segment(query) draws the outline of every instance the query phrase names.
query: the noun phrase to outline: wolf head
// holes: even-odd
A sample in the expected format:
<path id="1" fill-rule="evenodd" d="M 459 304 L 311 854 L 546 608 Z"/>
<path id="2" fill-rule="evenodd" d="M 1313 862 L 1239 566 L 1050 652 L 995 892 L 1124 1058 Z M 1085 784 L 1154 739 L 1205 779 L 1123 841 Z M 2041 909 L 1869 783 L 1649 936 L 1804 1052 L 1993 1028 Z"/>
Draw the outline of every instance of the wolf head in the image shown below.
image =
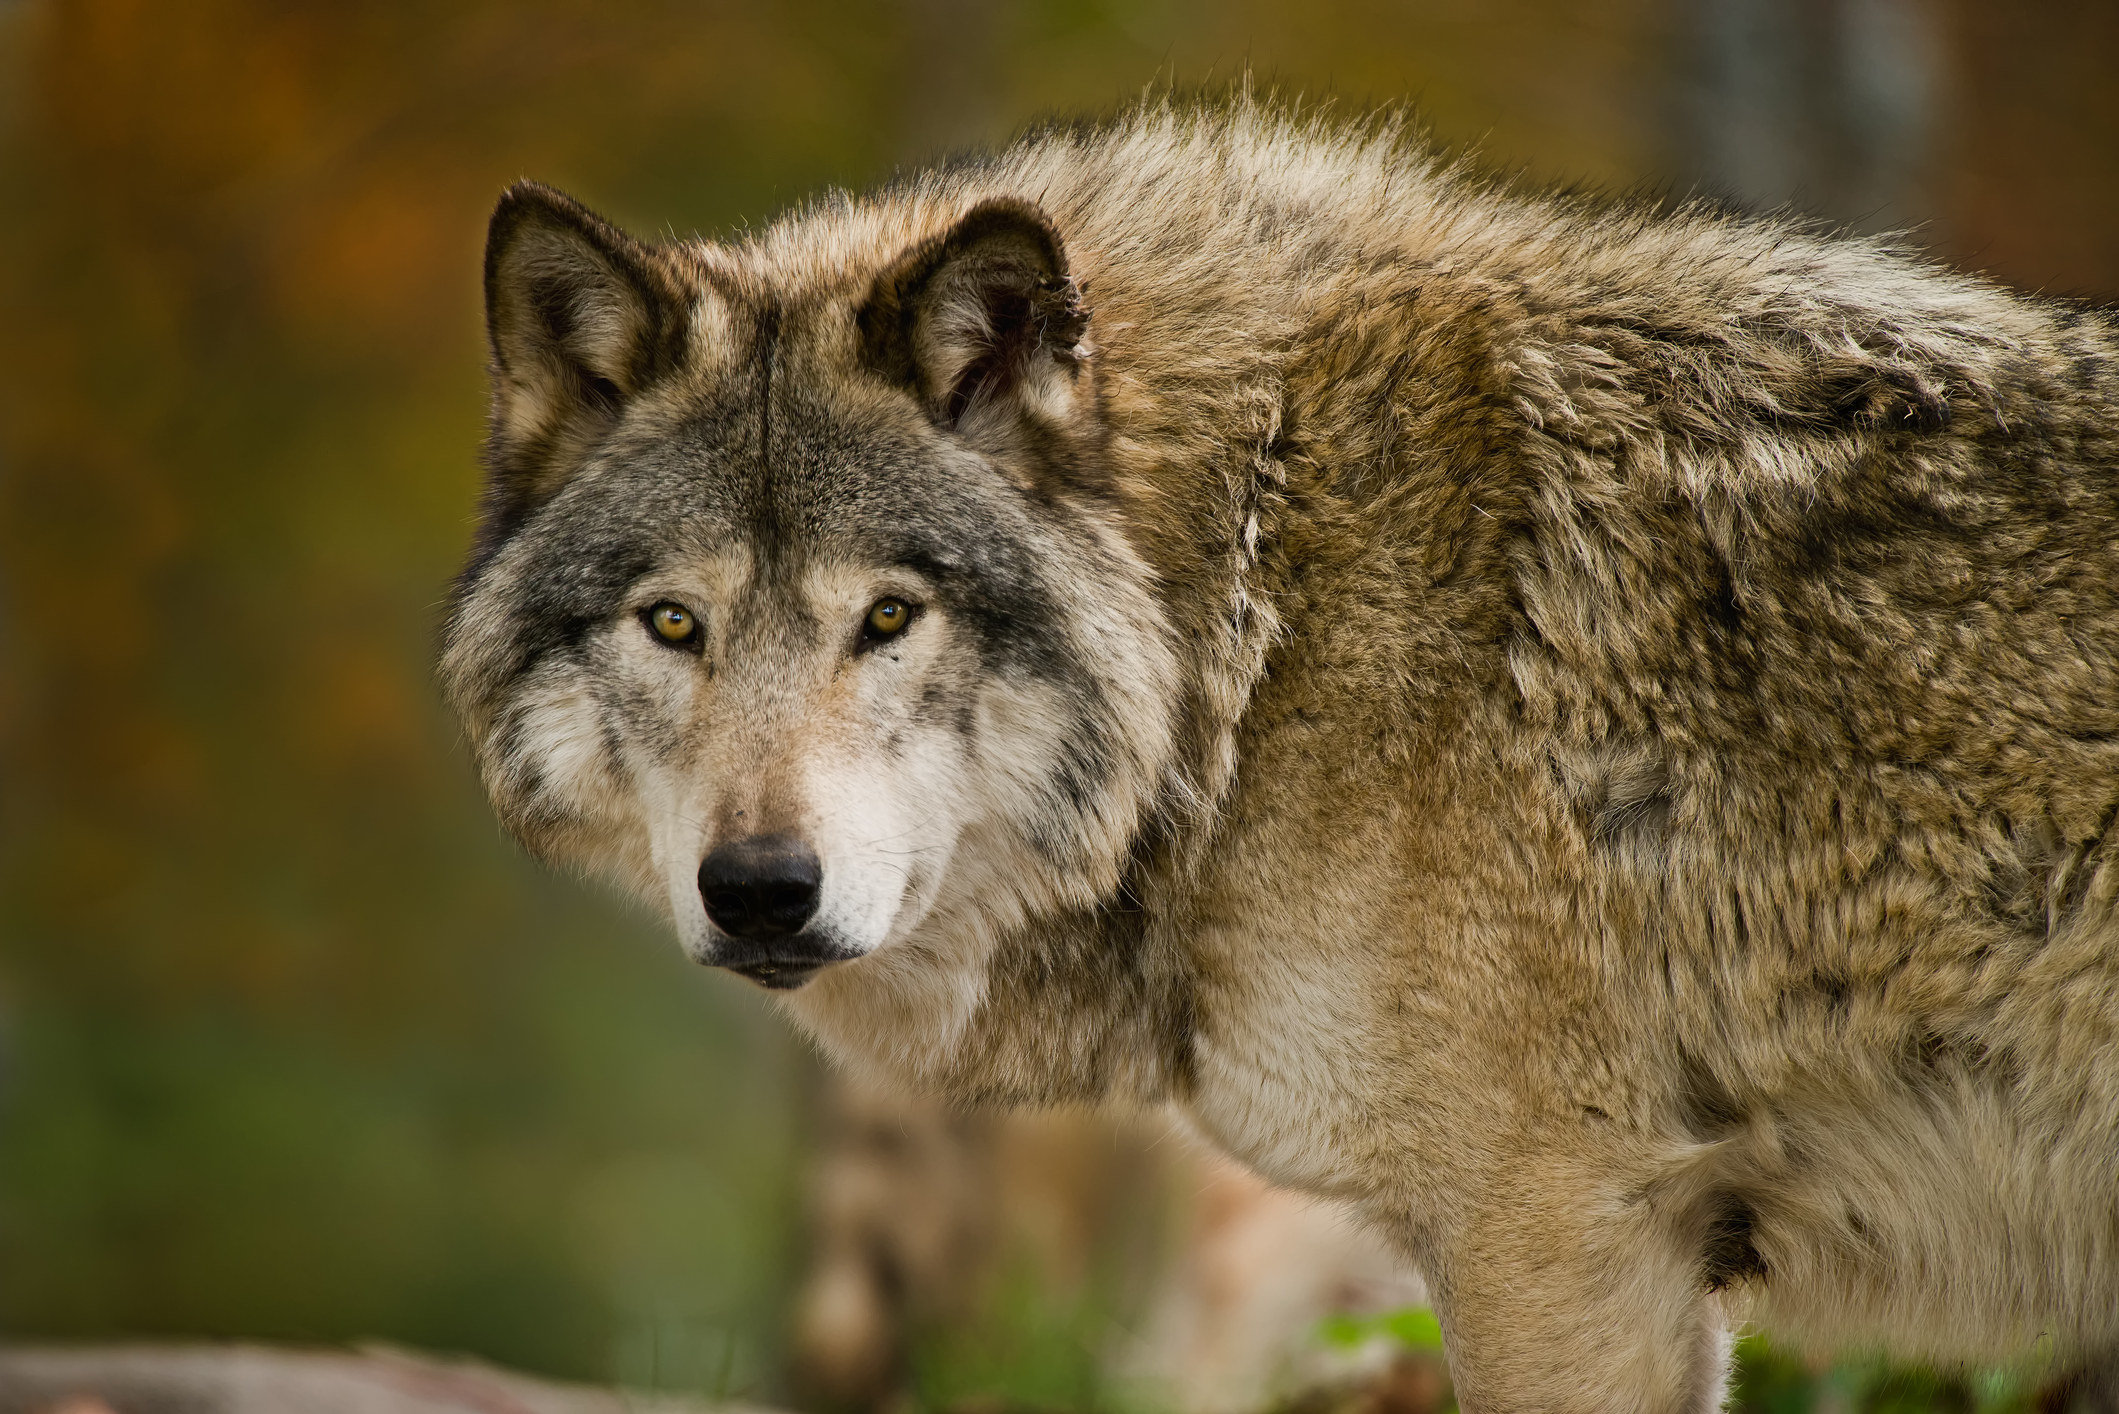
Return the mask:
<path id="1" fill-rule="evenodd" d="M 985 199 L 917 215 L 825 207 L 741 246 L 641 244 L 554 191 L 525 183 L 506 193 L 492 219 L 485 270 L 493 391 L 483 519 L 446 626 L 443 675 L 502 820 L 536 854 L 603 872 L 666 907 L 689 954 L 776 988 L 794 988 L 828 965 L 879 956 L 840 973 L 907 966 L 1027 916 L 1108 897 L 1170 765 L 1176 653 L 1147 568 L 1130 546 L 1108 465 L 1090 318 L 1054 224 L 1028 203 Z"/>

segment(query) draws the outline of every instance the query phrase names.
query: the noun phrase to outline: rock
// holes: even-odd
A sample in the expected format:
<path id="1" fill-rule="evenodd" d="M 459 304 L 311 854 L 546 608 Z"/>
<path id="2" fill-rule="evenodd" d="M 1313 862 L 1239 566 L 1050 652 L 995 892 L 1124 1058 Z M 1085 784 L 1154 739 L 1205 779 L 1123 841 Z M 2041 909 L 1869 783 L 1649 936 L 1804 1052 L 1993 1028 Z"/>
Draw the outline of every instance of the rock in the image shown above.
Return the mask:
<path id="1" fill-rule="evenodd" d="M 387 1348 L 346 1351 L 302 1351 L 235 1345 L 0 1346 L 0 1414 L 761 1414 L 737 1406 L 540 1380 L 469 1360 L 443 1360 Z"/>

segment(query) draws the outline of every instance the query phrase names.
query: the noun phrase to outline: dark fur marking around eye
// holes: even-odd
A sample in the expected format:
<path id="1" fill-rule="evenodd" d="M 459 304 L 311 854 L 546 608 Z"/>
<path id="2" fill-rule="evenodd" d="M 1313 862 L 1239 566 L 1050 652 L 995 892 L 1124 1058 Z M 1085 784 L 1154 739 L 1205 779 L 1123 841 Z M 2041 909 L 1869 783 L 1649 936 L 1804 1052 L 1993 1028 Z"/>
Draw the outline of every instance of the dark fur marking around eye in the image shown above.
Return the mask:
<path id="1" fill-rule="evenodd" d="M 515 585 L 515 611 L 510 617 L 505 655 L 497 659 L 490 678 L 495 691 L 516 681 L 553 653 L 579 654 L 595 629 L 608 624 L 622 610 L 625 588 L 647 572 L 654 561 L 645 548 L 627 534 L 629 526 L 599 523 L 580 535 L 569 534 L 552 537 L 551 552 Z M 474 592 L 486 561 L 474 561 L 455 588 L 458 600 Z"/>
<path id="2" fill-rule="evenodd" d="M 989 533 L 968 514 L 961 520 L 942 520 L 920 528 L 888 558 L 936 584 L 956 626 L 968 629 L 983 668 L 998 675 L 1036 677 L 1053 683 L 1074 684 L 1089 671 L 1071 652 L 1061 627 L 1057 600 L 1023 558 L 1002 553 L 1006 538 Z M 966 549 L 933 550 L 929 544 L 979 548 L 977 554 Z"/>

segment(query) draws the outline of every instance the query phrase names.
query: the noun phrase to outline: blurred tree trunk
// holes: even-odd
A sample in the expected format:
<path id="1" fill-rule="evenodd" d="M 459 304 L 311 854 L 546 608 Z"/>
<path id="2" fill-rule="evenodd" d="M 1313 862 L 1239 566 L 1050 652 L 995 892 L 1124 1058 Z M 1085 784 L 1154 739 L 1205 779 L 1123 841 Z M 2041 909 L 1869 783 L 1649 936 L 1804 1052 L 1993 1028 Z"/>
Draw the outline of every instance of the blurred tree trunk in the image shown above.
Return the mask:
<path id="1" fill-rule="evenodd" d="M 1941 174 L 1945 255 L 1969 268 L 1984 270 L 2022 287 L 2109 301 L 2119 299 L 2119 97 L 2115 97 L 2114 74 L 2119 72 L 2119 6 L 2108 0 L 2030 0 L 2002 6 L 1978 0 L 1946 0 L 1942 7 L 1952 101 Z"/>

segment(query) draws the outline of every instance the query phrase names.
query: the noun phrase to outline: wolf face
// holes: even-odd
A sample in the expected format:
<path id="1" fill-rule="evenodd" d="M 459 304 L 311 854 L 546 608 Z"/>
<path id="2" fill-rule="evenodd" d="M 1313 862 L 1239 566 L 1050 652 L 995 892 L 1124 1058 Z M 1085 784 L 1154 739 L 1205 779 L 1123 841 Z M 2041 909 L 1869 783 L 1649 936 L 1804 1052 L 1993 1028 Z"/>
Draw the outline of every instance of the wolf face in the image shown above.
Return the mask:
<path id="1" fill-rule="evenodd" d="M 492 224 L 486 275 L 494 393 L 483 526 L 446 627 L 443 673 L 506 825 L 538 854 L 604 872 L 666 907 L 689 954 L 776 988 L 797 987 L 823 967 L 946 933 L 976 939 L 1010 918 L 1107 895 L 1170 765 L 1175 659 L 1147 571 L 1111 515 L 1088 317 L 1052 227 L 1031 207 L 989 201 L 925 240 L 910 232 L 813 266 L 747 249 L 642 246 L 553 191 L 523 184 L 503 198 Z"/>

